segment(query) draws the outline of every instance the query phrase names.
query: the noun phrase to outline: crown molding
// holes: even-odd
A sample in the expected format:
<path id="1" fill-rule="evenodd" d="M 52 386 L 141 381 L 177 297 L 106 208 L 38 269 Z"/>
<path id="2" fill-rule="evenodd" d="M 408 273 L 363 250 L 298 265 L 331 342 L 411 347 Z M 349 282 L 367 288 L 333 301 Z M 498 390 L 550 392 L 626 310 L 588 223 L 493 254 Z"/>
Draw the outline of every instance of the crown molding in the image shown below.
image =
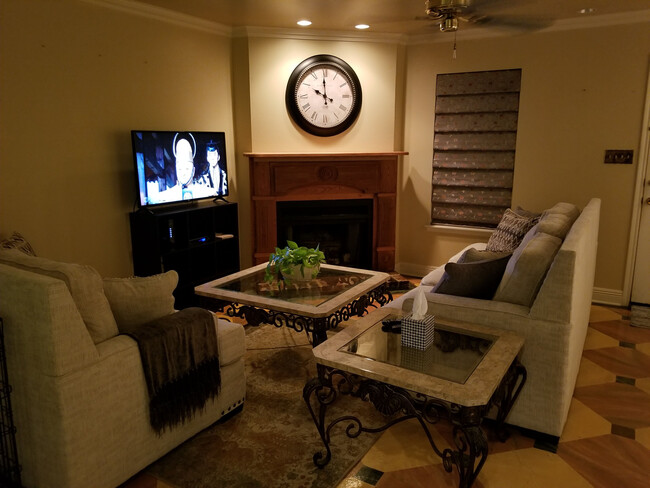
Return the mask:
<path id="1" fill-rule="evenodd" d="M 398 43 L 407 44 L 407 36 L 402 34 L 395 34 L 364 32 L 314 30 L 309 28 L 291 28 L 293 29 L 264 27 L 247 26 L 233 28 L 233 37 L 266 38 L 274 38 L 303 40 L 326 41 L 367 42 L 387 43 L 394 44 Z"/>
<path id="2" fill-rule="evenodd" d="M 550 26 L 543 29 L 521 33 L 526 35 L 584 29 L 605 27 L 650 22 L 650 9 L 630 12 L 563 19 L 556 21 Z M 462 26 L 457 32 L 457 40 L 471 40 L 511 36 L 513 30 L 478 27 L 463 31 Z M 407 36 L 407 44 L 411 45 L 418 44 L 440 43 L 453 41 L 453 34 L 441 32 L 431 28 L 432 32 L 421 34 L 414 34 Z"/>
<path id="3" fill-rule="evenodd" d="M 292 29 L 250 26 L 244 27 L 232 27 L 175 11 L 142 3 L 136 0 L 79 0 L 86 3 L 93 4 L 139 16 L 227 37 L 273 38 L 326 41 L 371 42 L 410 45 L 448 42 L 453 39 L 451 33 L 443 33 L 435 29 L 423 34 L 401 34 L 379 33 L 367 31 L 350 32 L 346 31 L 331 31 L 296 28 Z M 527 35 L 581 29 L 605 27 L 646 22 L 650 22 L 650 9 L 614 14 L 596 15 L 557 20 L 550 27 L 527 33 Z M 461 40 L 469 40 L 510 36 L 513 32 L 505 29 L 482 28 L 478 27 L 464 30 L 461 26 L 456 37 Z"/>
<path id="4" fill-rule="evenodd" d="M 218 23 L 204 20 L 197 17 L 167 9 L 146 4 L 132 0 L 79 0 L 84 2 L 119 11 L 181 26 L 210 33 L 228 37 L 232 36 L 233 27 Z"/>

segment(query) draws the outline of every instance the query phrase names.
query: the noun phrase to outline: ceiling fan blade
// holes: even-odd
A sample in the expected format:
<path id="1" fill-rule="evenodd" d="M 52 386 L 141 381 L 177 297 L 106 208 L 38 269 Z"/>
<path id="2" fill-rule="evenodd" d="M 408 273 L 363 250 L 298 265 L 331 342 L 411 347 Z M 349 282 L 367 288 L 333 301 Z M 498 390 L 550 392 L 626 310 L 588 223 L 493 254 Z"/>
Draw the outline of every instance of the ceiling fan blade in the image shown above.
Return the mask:
<path id="1" fill-rule="evenodd" d="M 480 15 L 474 15 L 472 16 L 459 16 L 461 20 L 481 26 L 529 31 L 540 30 L 550 26 L 552 22 L 550 19 L 515 17 Z"/>

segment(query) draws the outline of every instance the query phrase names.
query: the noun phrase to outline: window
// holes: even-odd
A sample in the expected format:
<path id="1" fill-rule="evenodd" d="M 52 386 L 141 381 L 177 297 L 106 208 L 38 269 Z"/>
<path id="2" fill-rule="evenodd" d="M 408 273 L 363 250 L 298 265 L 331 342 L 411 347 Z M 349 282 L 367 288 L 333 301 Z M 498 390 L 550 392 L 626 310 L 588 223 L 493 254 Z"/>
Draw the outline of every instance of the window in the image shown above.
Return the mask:
<path id="1" fill-rule="evenodd" d="M 521 74 L 521 69 L 437 75 L 436 87 L 431 223 L 487 227 L 496 227 L 504 211 L 511 205 Z"/>

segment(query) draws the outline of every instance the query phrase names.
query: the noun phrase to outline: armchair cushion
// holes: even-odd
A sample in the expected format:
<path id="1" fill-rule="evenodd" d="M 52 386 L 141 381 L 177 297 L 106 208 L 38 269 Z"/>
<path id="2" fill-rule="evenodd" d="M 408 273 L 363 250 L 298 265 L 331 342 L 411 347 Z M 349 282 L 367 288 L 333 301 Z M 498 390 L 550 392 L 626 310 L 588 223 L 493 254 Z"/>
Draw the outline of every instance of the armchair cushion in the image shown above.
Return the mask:
<path id="1" fill-rule="evenodd" d="M 85 265 L 59 262 L 38 257 L 30 256 L 15 249 L 0 252 L 0 262 L 18 268 L 62 280 L 66 284 L 90 335 L 94 343 L 97 344 L 118 335 L 118 329 L 108 301 L 104 293 L 101 276 L 93 267 Z"/>
<path id="2" fill-rule="evenodd" d="M 118 329 L 122 331 L 131 327 L 141 325 L 170 314 L 174 312 L 174 299 L 173 292 L 178 283 L 178 275 L 176 271 L 172 270 L 163 273 L 146 277 L 116 278 L 104 278 L 103 282 L 104 290 L 117 324 Z"/>

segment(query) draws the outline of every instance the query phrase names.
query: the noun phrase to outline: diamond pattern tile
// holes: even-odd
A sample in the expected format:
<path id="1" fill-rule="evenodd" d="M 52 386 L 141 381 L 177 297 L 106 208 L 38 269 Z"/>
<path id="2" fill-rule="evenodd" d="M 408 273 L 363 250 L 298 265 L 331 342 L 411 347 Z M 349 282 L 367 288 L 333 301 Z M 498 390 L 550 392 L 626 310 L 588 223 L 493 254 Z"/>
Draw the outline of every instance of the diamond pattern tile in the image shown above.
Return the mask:
<path id="1" fill-rule="evenodd" d="M 566 425 L 555 453 L 533 447 L 534 441 L 517 429 L 511 429 L 511 438 L 504 444 L 490 438 L 488 459 L 473 486 L 477 488 L 497 487 L 502 488 L 547 488 L 551 486 L 645 488 L 650 487 L 650 330 L 631 327 L 629 310 L 593 305 L 590 317 L 590 323 L 573 400 Z M 438 461 L 426 465 L 426 436 L 415 426 L 391 433 L 392 427 L 380 438 L 349 476 L 366 463 L 376 470 L 384 470 L 377 487 L 458 487 L 457 472 L 447 473 Z M 450 428 L 441 424 L 434 429 L 450 443 Z"/>

